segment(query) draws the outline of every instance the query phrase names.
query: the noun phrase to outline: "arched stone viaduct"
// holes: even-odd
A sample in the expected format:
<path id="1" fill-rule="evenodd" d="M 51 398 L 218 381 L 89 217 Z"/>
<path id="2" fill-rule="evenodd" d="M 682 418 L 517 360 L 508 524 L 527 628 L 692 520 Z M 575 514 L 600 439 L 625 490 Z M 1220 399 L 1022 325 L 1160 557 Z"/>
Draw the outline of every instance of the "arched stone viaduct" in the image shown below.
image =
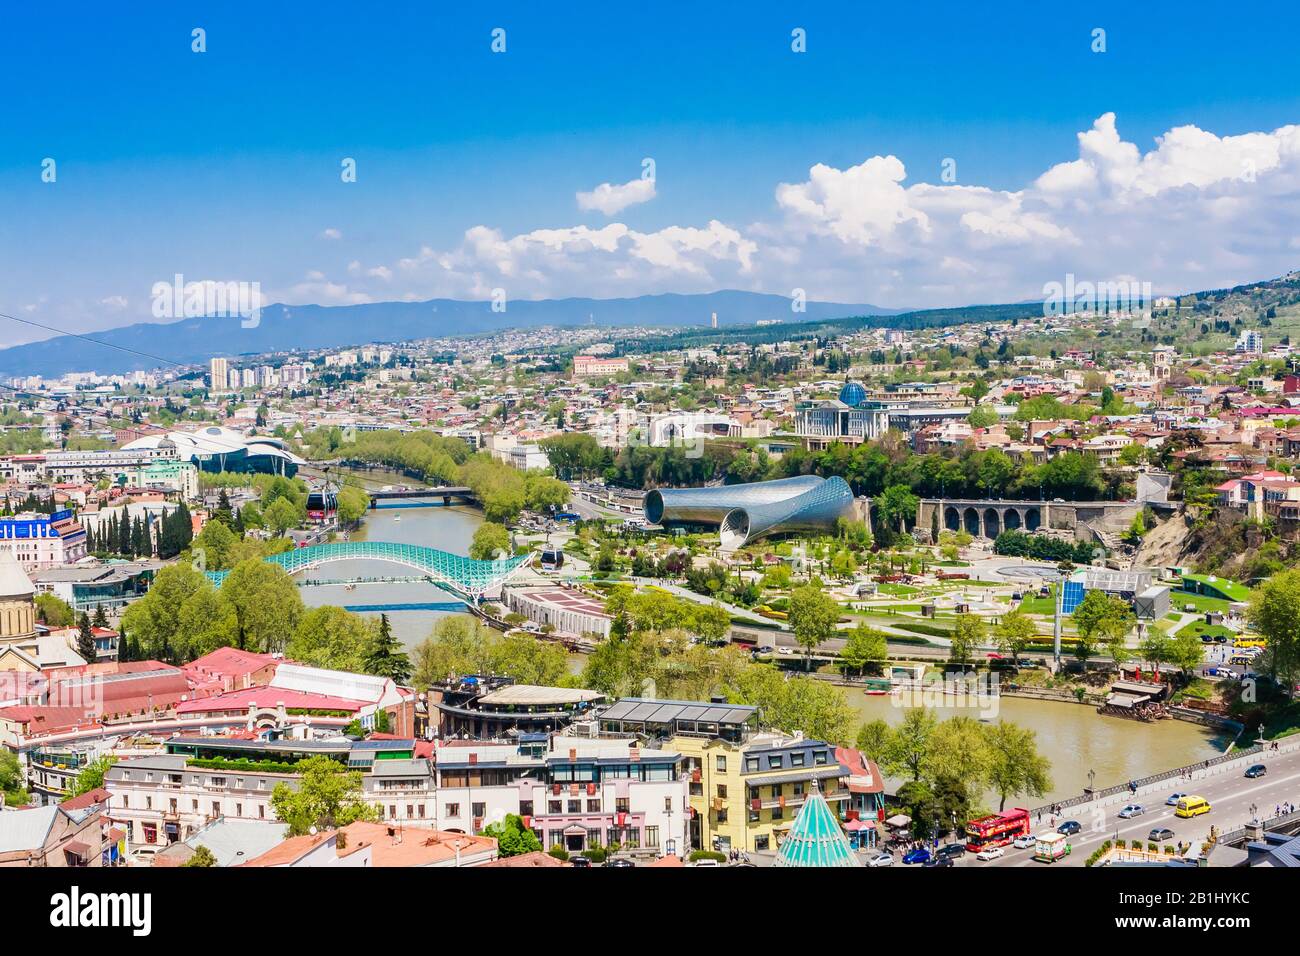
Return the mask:
<path id="1" fill-rule="evenodd" d="M 1118 532 L 1125 529 L 1142 506 L 1140 502 L 1080 502 L 955 499 L 921 499 L 918 506 L 917 528 L 928 529 L 932 527 L 932 516 L 937 512 L 939 530 L 965 530 L 973 536 L 992 539 L 1005 530 L 1035 531 L 1039 529 L 1070 532 L 1079 540 L 1092 540 L 1092 529 Z"/>

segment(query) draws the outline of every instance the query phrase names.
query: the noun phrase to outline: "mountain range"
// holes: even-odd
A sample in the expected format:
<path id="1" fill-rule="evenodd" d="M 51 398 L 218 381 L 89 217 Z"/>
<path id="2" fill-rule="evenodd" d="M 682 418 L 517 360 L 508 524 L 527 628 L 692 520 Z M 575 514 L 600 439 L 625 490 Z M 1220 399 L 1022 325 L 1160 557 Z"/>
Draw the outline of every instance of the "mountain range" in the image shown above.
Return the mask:
<path id="1" fill-rule="evenodd" d="M 0 350 L 0 376 L 37 375 L 56 377 L 69 372 L 92 371 L 110 375 L 177 365 L 198 365 L 217 355 L 231 356 L 340 347 L 496 332 L 509 328 L 593 326 L 708 327 L 715 312 L 720 326 L 748 325 L 777 319 L 785 323 L 856 317 L 897 315 L 901 312 L 871 305 L 807 301 L 804 312 L 793 312 L 788 297 L 734 290 L 703 294 L 666 294 L 610 299 L 577 298 L 509 301 L 503 311 L 493 311 L 491 302 L 437 299 L 420 302 L 387 302 L 337 306 L 272 304 L 262 309 L 257 326 L 245 329 L 238 318 L 217 317 L 189 318 L 166 323 L 140 323 L 86 335 L 64 335 Z"/>

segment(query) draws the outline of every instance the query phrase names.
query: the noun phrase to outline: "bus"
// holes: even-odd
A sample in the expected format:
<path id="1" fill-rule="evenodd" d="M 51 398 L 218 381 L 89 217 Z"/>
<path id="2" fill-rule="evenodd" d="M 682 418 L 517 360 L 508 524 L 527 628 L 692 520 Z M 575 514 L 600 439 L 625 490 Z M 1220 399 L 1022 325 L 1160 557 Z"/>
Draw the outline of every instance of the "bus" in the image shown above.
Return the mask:
<path id="1" fill-rule="evenodd" d="M 1019 837 L 1029 835 L 1031 831 L 1029 811 L 1023 808 L 1015 808 L 969 821 L 966 826 L 966 847 L 969 852 L 976 853 L 983 849 L 1009 845 Z"/>
<path id="2" fill-rule="evenodd" d="M 1044 862 L 1051 863 L 1061 859 L 1070 853 L 1071 849 L 1068 839 L 1064 834 L 1054 831 L 1042 835 L 1038 839 L 1034 849 L 1033 859 Z"/>

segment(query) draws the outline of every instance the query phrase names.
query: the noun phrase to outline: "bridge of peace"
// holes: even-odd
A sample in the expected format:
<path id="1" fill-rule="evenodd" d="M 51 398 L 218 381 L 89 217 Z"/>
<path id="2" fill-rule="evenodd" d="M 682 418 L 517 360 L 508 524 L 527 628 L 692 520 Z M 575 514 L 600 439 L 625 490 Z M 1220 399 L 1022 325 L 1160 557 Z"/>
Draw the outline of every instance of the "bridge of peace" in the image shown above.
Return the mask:
<path id="1" fill-rule="evenodd" d="M 927 529 L 932 527 L 932 516 L 937 513 L 939 528 L 954 531 L 965 530 L 973 536 L 992 539 L 1005 530 L 1034 531 L 1038 529 L 1069 532 L 1079 540 L 1093 540 L 1093 532 L 1114 534 L 1124 531 L 1143 506 L 1143 502 L 1014 500 L 992 499 L 941 499 L 921 499 L 918 506 L 917 528 Z"/>

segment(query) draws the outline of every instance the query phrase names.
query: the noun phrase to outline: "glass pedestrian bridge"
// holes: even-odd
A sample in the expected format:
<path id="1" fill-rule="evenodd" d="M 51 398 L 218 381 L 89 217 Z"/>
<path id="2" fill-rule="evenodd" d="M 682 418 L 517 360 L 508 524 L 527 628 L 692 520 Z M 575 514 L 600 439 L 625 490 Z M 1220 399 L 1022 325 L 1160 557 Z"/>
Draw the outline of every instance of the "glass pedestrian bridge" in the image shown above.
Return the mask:
<path id="1" fill-rule="evenodd" d="M 299 548 L 266 557 L 266 562 L 277 564 L 291 575 L 332 562 L 351 560 L 367 560 L 384 561 L 416 569 L 433 583 L 453 592 L 477 601 L 486 593 L 497 588 L 522 567 L 529 558 L 527 554 L 494 561 L 478 560 L 419 545 L 364 541 L 329 543 Z M 228 571 L 207 572 L 207 576 L 219 587 L 224 580 Z"/>

